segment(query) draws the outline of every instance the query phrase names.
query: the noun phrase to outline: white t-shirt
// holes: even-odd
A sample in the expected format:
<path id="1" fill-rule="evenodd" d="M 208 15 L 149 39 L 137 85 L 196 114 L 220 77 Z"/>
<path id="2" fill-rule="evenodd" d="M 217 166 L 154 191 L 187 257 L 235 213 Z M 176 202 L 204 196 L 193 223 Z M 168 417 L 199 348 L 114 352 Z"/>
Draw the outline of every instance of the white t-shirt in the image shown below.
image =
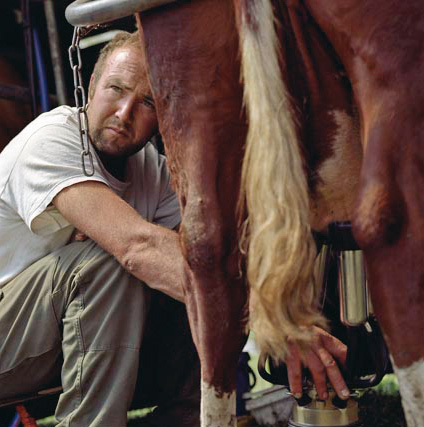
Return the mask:
<path id="1" fill-rule="evenodd" d="M 157 152 L 156 148 L 150 143 L 128 160 L 126 182 L 121 182 L 108 173 L 91 147 L 95 172 L 90 178 L 83 174 L 81 162 L 81 146 L 75 107 L 61 106 L 51 111 L 40 115 L 9 143 L 0 155 L 0 288 L 32 263 L 67 243 L 74 228 L 57 210 L 51 203 L 53 198 L 63 189 L 76 183 L 91 180 L 104 183 L 137 210 L 144 219 L 169 228 L 174 228 L 180 221 L 180 213 L 177 199 L 170 186 L 170 178 L 165 158 Z"/>

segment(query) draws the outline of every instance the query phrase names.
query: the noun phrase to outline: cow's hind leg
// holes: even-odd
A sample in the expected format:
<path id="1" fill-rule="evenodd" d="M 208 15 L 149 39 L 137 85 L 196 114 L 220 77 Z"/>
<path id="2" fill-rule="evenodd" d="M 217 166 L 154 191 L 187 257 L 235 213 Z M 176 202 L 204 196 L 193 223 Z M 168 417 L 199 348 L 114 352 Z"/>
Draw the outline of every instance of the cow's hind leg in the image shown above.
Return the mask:
<path id="1" fill-rule="evenodd" d="M 388 3 L 381 0 L 372 2 L 349 0 L 341 2 L 329 2 L 322 8 L 322 2 L 311 0 L 307 5 L 317 22 L 329 38 L 345 67 L 352 86 L 360 117 L 364 156 L 361 174 L 359 192 L 353 217 L 353 229 L 356 239 L 364 251 L 373 305 L 387 342 L 399 381 L 403 405 L 409 427 L 424 426 L 424 319 L 422 315 L 424 300 L 424 85 L 421 77 L 424 73 L 422 57 L 424 6 L 421 0 L 412 0 L 407 3 L 397 0 Z"/>
<path id="2" fill-rule="evenodd" d="M 391 87 L 389 91 L 378 91 L 378 103 L 380 110 L 376 115 L 365 102 L 364 114 L 365 154 L 361 182 L 361 187 L 354 224 L 355 235 L 365 254 L 373 305 L 387 341 L 399 382 L 404 410 L 409 427 L 424 426 L 424 342 L 423 338 L 424 324 L 423 315 L 424 295 L 424 124 L 422 106 L 424 102 L 423 92 L 424 87 L 421 83 L 421 88 L 417 88 L 416 96 L 420 97 L 420 101 L 401 95 L 409 93 L 405 87 Z M 368 99 L 374 99 L 370 93 Z"/>

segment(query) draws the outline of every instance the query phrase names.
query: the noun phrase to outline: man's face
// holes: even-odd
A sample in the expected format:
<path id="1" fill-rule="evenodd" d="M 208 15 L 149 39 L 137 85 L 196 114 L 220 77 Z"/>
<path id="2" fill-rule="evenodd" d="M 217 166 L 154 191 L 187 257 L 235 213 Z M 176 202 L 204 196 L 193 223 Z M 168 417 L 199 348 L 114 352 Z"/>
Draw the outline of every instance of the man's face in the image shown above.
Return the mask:
<path id="1" fill-rule="evenodd" d="M 157 118 L 146 74 L 145 65 L 142 58 L 142 54 L 136 49 L 131 47 L 118 48 L 118 49 L 111 53 L 105 64 L 103 72 L 96 85 L 91 98 L 89 95 L 89 107 L 87 111 L 90 135 L 93 143 L 99 154 L 109 158 L 128 157 L 141 149 L 157 131 Z"/>

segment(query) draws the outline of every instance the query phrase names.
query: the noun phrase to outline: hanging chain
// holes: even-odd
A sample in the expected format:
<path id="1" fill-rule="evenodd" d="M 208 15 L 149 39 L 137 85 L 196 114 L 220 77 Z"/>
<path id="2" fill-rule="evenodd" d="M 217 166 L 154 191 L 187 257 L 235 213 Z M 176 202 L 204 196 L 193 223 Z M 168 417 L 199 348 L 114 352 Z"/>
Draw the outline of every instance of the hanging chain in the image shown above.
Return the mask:
<path id="1" fill-rule="evenodd" d="M 82 65 L 81 54 L 79 45 L 80 39 L 82 35 L 82 31 L 80 27 L 75 27 L 72 40 L 72 43 L 68 50 L 70 64 L 73 71 L 75 105 L 76 105 L 81 145 L 82 149 L 81 154 L 82 169 L 86 176 L 92 176 L 94 173 L 94 167 L 92 154 L 90 151 L 89 136 L 87 112 L 87 103 L 85 91 L 83 86 L 81 70 L 82 70 Z"/>

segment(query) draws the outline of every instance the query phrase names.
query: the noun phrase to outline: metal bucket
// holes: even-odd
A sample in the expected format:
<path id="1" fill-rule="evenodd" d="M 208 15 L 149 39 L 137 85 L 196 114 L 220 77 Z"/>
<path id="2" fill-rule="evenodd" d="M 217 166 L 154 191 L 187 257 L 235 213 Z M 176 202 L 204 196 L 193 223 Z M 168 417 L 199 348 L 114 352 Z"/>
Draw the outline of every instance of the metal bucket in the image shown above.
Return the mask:
<path id="1" fill-rule="evenodd" d="M 335 392 L 331 390 L 329 397 L 325 402 L 312 397 L 312 401 L 303 407 L 296 403 L 293 407 L 292 415 L 288 423 L 288 427 L 363 427 L 359 419 L 358 403 L 354 399 L 349 399 L 345 402 L 346 406 L 345 408 L 340 408 L 334 405 L 333 400 L 335 396 Z"/>

